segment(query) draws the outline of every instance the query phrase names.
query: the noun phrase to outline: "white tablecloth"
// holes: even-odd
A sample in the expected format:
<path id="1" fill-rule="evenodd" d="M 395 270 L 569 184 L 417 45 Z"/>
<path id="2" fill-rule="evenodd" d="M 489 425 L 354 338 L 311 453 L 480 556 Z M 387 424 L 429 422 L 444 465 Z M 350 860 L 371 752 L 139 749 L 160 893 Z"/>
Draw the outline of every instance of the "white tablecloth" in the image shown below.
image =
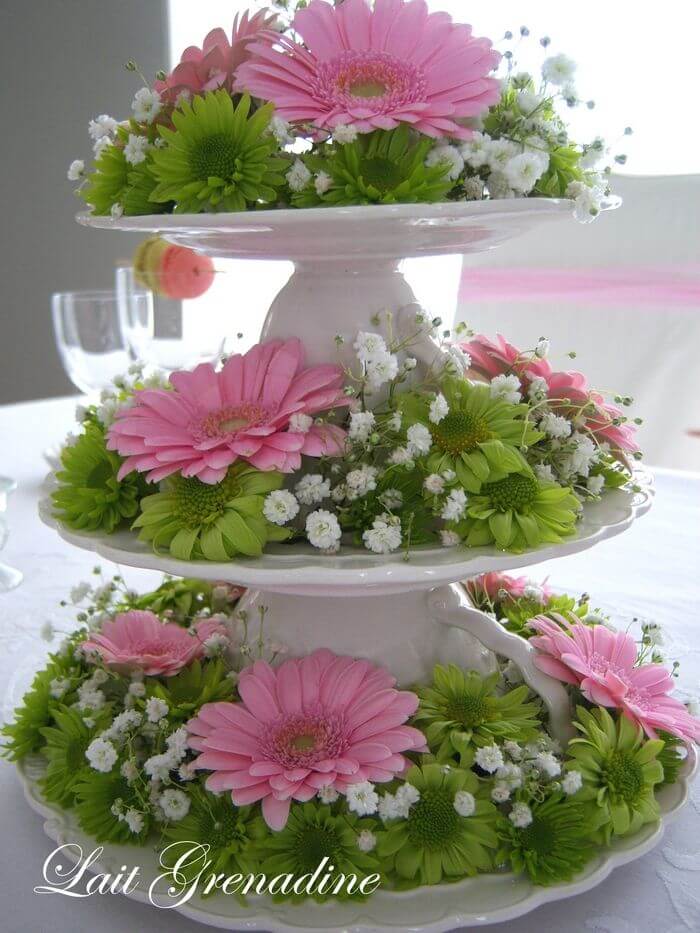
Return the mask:
<path id="1" fill-rule="evenodd" d="M 555 586 L 576 594 L 588 589 L 596 604 L 624 617 L 642 616 L 655 619 L 665 627 L 668 656 L 682 661 L 680 685 L 692 694 L 700 695 L 700 563 L 698 557 L 698 531 L 700 527 L 700 475 L 657 472 L 658 499 L 651 513 L 623 536 L 603 544 L 591 551 L 534 568 L 534 576 L 549 576 Z M 7 716 L 45 656 L 47 646 L 39 639 L 39 630 L 48 619 L 68 627 L 71 613 L 56 608 L 71 586 L 88 576 L 95 563 L 94 555 L 69 548 L 37 519 L 36 503 L 45 469 L 41 454 L 46 445 L 58 442 L 70 427 L 75 400 L 64 399 L 0 407 L 0 473 L 14 477 L 20 484 L 9 506 L 10 540 L 0 557 L 23 570 L 26 579 L 17 590 L 0 596 L 3 649 L 0 653 L 0 684 Z M 487 928 L 497 933 L 516 930 L 525 933 L 551 933 L 589 931 L 596 933 L 687 933 L 700 931 L 700 785 L 696 784 L 690 804 L 653 853 L 619 870 L 592 892 L 541 908 L 523 919 Z M 8 933 L 118 933 L 133 929 L 172 933 L 205 928 L 181 917 L 136 904 L 118 895 L 95 896 L 82 900 L 33 894 L 33 887 L 41 881 L 42 863 L 54 846 L 42 831 L 41 819 L 26 806 L 11 764 L 0 764 L 0 867 L 0 929 Z M 127 570 L 127 580 L 136 585 L 154 582 L 154 575 Z"/>

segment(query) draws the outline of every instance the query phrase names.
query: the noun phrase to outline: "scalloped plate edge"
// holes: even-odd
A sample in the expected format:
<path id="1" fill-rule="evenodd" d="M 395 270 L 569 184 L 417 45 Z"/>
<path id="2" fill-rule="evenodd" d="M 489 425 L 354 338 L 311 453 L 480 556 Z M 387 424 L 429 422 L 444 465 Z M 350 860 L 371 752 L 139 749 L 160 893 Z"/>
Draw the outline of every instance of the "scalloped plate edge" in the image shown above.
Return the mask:
<path id="1" fill-rule="evenodd" d="M 385 556 L 354 553 L 320 559 L 314 554 L 270 553 L 255 565 L 251 562 L 188 562 L 146 551 L 127 550 L 111 542 L 112 536 L 76 531 L 67 528 L 53 516 L 50 499 L 46 496 L 39 501 L 39 515 L 43 523 L 52 528 L 71 545 L 97 553 L 104 558 L 119 564 L 164 572 L 179 576 L 199 575 L 206 579 L 221 580 L 236 574 L 236 582 L 252 587 L 271 588 L 277 582 L 284 582 L 291 593 L 297 586 L 302 593 L 304 587 L 362 586 L 388 584 L 401 588 L 421 588 L 462 579 L 489 570 L 507 570 L 561 557 L 589 549 L 601 541 L 620 534 L 650 509 L 654 498 L 653 480 L 639 470 L 633 475 L 641 491 L 614 490 L 608 494 L 608 504 L 612 513 L 608 521 L 592 527 L 586 535 L 518 554 L 503 553 L 492 549 L 475 548 L 468 560 L 445 560 L 445 549 L 417 549 L 409 563 L 401 559 L 387 560 Z M 626 495 L 626 501 L 615 506 L 612 496 Z M 605 498 L 593 506 L 605 505 Z M 430 561 L 441 554 L 443 559 Z"/>

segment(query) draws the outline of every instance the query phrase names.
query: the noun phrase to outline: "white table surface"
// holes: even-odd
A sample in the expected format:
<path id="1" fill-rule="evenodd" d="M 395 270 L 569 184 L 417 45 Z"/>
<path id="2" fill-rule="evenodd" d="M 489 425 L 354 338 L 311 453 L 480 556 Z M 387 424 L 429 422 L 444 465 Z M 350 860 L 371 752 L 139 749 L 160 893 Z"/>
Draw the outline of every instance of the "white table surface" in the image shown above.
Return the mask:
<path id="1" fill-rule="evenodd" d="M 667 655 L 682 661 L 680 686 L 691 695 L 700 695 L 700 561 L 698 548 L 700 525 L 700 475 L 657 471 L 657 500 L 651 513 L 625 534 L 588 552 L 538 566 L 532 572 L 537 578 L 549 575 L 553 585 L 575 594 L 588 590 L 595 603 L 621 617 L 643 616 L 660 622 L 665 628 Z M 0 557 L 23 570 L 26 579 L 18 589 L 0 596 L 0 621 L 4 638 L 0 661 L 0 688 L 6 717 L 41 663 L 48 646 L 39 639 L 39 629 L 48 619 L 67 629 L 71 613 L 57 608 L 71 586 L 88 577 L 95 562 L 94 555 L 70 548 L 40 523 L 35 509 L 45 468 L 41 453 L 47 445 L 58 442 L 71 427 L 74 398 L 0 407 L 0 474 L 12 476 L 20 484 L 9 505 L 10 540 Z M 659 847 L 641 860 L 616 870 L 608 880 L 589 893 L 541 908 L 521 920 L 485 928 L 494 932 L 550 933 L 588 931 L 595 933 L 697 933 L 700 929 L 700 786 L 696 783 L 692 799 L 682 817 L 670 826 Z M 119 895 L 94 896 L 83 900 L 34 894 L 33 887 L 41 882 L 42 863 L 54 846 L 42 831 L 41 819 L 27 807 L 11 764 L 0 763 L 0 929 L 5 933 L 117 933 L 134 930 L 174 933 L 207 928 L 179 916 L 137 904 Z M 146 586 L 158 580 L 154 574 L 127 570 L 130 584 Z"/>

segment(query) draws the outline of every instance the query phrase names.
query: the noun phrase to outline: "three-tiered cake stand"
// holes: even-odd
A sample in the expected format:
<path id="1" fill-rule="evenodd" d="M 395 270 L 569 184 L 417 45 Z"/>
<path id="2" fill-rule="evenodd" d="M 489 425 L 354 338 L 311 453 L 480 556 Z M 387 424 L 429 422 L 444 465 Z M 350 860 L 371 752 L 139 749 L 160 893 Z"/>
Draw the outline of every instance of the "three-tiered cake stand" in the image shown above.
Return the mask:
<path id="1" fill-rule="evenodd" d="M 564 741 L 572 734 L 570 704 L 562 685 L 536 669 L 529 644 L 471 605 L 458 581 L 488 571 L 508 569 L 581 551 L 624 530 L 652 504 L 651 482 L 640 472 L 634 488 L 610 491 L 600 501 L 586 505 L 576 536 L 564 543 L 513 556 L 488 547 L 470 549 L 416 548 L 407 560 L 401 555 L 382 556 L 346 547 L 338 555 L 324 555 L 305 544 L 276 545 L 258 559 L 238 559 L 228 563 L 186 562 L 153 553 L 128 530 L 109 536 L 70 531 L 52 519 L 50 500 L 43 501 L 40 514 L 69 542 L 124 565 L 235 583 L 248 588 L 241 608 L 267 607 L 266 634 L 303 654 L 321 646 L 385 665 L 403 686 L 427 680 L 435 662 L 450 662 L 481 671 L 493 669 L 497 655 L 511 659 L 548 707 L 552 733 Z M 80 222 L 92 227 L 154 233 L 217 258 L 293 259 L 296 270 L 272 304 L 263 328 L 262 339 L 300 337 L 311 365 L 336 359 L 336 335 L 344 336 L 348 364 L 355 333 L 372 328 L 371 317 L 391 312 L 394 327 L 405 334 L 415 328 L 417 303 L 397 264 L 408 257 L 475 253 L 488 250 L 531 229 L 551 225 L 569 216 L 572 204 L 564 200 L 522 199 L 504 201 L 267 211 L 232 214 L 172 215 L 112 219 L 81 214 Z M 280 905 L 260 900 L 243 909 L 231 898 L 189 902 L 181 911 L 203 922 L 229 929 L 320 930 L 443 930 L 513 918 L 546 901 L 565 897 L 596 885 L 617 865 L 648 851 L 662 831 L 662 825 L 650 826 L 599 855 L 575 883 L 542 889 L 510 874 L 486 875 L 440 888 L 440 897 L 425 897 L 425 891 L 378 892 L 366 904 Z M 660 792 L 664 820 L 684 803 L 688 779 Z M 410 354 L 426 367 L 442 352 L 426 333 L 411 346 Z M 62 813 L 58 831 L 54 812 L 53 836 L 82 836 L 70 813 Z M 48 810 L 29 780 L 28 795 L 34 806 Z M 117 846 L 104 857 L 116 862 L 125 857 Z M 221 309 L 224 328 L 228 309 Z"/>

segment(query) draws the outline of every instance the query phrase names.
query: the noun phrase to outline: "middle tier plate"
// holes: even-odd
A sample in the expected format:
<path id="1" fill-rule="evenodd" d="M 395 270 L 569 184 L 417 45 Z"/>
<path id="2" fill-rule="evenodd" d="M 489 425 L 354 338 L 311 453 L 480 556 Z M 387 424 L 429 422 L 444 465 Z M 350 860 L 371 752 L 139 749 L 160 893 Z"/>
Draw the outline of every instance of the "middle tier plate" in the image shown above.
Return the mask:
<path id="1" fill-rule="evenodd" d="M 370 591 L 387 594 L 432 588 L 491 571 L 504 571 L 580 552 L 621 533 L 650 508 L 653 500 L 653 481 L 648 473 L 638 469 L 633 476 L 635 488 L 607 491 L 600 500 L 585 504 L 576 536 L 560 543 L 514 554 L 491 547 L 466 548 L 418 547 L 412 549 L 408 560 L 402 551 L 387 555 L 375 555 L 363 549 L 344 546 L 338 555 L 324 555 L 306 543 L 274 545 L 260 558 L 239 558 L 230 562 L 184 561 L 162 554 L 156 554 L 131 531 L 125 530 L 111 535 L 68 529 L 54 518 L 49 495 L 39 503 L 40 518 L 70 544 L 96 553 L 106 559 L 122 565 L 159 571 L 176 576 L 228 582 L 283 594 L 318 596 L 364 596 Z"/>

